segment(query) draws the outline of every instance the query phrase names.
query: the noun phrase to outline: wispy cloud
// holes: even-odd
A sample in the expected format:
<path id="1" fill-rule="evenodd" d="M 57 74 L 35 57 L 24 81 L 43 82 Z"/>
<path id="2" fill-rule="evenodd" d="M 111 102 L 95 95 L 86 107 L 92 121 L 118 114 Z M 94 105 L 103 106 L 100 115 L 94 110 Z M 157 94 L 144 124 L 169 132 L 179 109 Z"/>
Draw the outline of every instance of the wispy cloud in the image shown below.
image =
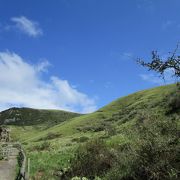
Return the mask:
<path id="1" fill-rule="evenodd" d="M 137 8 L 139 9 L 143 9 L 152 11 L 154 9 L 154 5 L 153 0 L 137 0 Z"/>
<path id="2" fill-rule="evenodd" d="M 161 78 L 156 76 L 157 75 L 151 74 L 140 74 L 140 77 L 145 81 L 152 82 L 150 83 L 157 84 L 163 84 L 164 82 Z"/>
<path id="3" fill-rule="evenodd" d="M 43 72 L 47 69 L 49 65 L 47 61 L 42 62 L 39 64 L 34 64 L 32 65 L 27 63 L 23 58 L 16 54 L 11 52 L 0 52 L 0 73 L 1 71 L 0 80 L 0 110 L 14 106 L 23 106 L 35 108 L 56 109 L 60 109 L 79 112 L 85 113 L 95 111 L 96 107 L 95 99 L 90 97 L 86 94 L 81 92 L 76 88 L 71 85 L 68 81 L 55 76 L 50 76 L 48 82 L 42 79 Z"/>
<path id="4" fill-rule="evenodd" d="M 41 63 L 40 63 L 37 65 L 36 66 L 37 71 L 42 72 L 47 72 L 48 69 L 47 68 L 51 65 L 48 61 L 48 60 L 45 59 L 41 59 Z"/>
<path id="5" fill-rule="evenodd" d="M 26 34 L 31 37 L 37 37 L 43 34 L 43 32 L 41 28 L 39 27 L 39 23 L 29 19 L 28 18 L 24 16 L 19 16 L 21 17 L 13 17 L 12 16 L 11 21 L 15 23 L 15 27 L 22 32 Z"/>
<path id="6" fill-rule="evenodd" d="M 133 53 L 129 52 L 125 52 L 120 54 L 120 58 L 123 60 L 132 60 L 134 57 Z"/>
<path id="7" fill-rule="evenodd" d="M 104 86 L 106 89 L 112 88 L 112 83 L 108 81 L 108 82 L 105 83 Z"/>
<path id="8" fill-rule="evenodd" d="M 163 22 L 162 25 L 161 24 L 163 30 L 169 30 L 171 28 L 172 30 L 172 28 L 176 30 L 179 30 L 180 26 L 180 23 L 174 20 L 167 20 Z"/>
<path id="9" fill-rule="evenodd" d="M 134 54 L 131 52 L 125 51 L 127 52 L 112 52 L 110 53 L 111 57 L 112 57 L 118 60 L 126 60 L 124 61 L 128 60 L 132 60 L 135 59 Z"/>
<path id="10" fill-rule="evenodd" d="M 162 23 L 162 29 L 166 30 L 167 29 L 173 26 L 173 25 L 176 26 L 176 25 L 175 21 L 169 20 L 168 20 Z"/>
<path id="11" fill-rule="evenodd" d="M 153 73 L 145 74 L 141 74 L 139 75 L 141 78 L 142 79 L 145 81 L 155 84 L 159 85 L 166 84 L 174 83 L 175 81 L 176 80 L 172 77 L 173 73 L 173 70 L 169 69 L 164 73 L 164 80 L 163 78 L 158 76 L 158 75 Z"/>

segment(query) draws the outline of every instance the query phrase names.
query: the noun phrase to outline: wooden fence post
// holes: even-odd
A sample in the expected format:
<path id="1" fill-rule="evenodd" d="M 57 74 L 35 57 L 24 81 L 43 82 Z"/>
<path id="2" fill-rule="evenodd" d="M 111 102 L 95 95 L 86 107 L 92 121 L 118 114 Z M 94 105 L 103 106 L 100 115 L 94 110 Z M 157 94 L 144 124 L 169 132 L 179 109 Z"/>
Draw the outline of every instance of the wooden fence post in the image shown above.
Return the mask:
<path id="1" fill-rule="evenodd" d="M 28 158 L 28 164 L 27 175 L 27 179 L 29 180 L 30 174 L 30 158 Z"/>

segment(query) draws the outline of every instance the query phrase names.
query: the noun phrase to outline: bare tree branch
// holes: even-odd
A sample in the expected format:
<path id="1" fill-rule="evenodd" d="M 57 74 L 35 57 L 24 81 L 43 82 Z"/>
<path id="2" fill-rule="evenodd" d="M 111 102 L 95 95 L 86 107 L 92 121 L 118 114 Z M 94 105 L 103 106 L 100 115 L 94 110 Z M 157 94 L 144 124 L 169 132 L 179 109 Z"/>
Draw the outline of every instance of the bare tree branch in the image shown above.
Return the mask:
<path id="1" fill-rule="evenodd" d="M 158 73 L 164 80 L 164 74 L 166 70 L 171 69 L 173 70 L 173 74 L 172 76 L 178 79 L 180 76 L 180 55 L 177 55 L 177 52 L 179 48 L 179 42 L 176 47 L 171 56 L 167 57 L 166 61 L 165 59 L 164 61 L 159 55 L 157 51 L 152 51 L 152 58 L 151 62 L 145 62 L 144 60 L 140 59 L 136 60 L 138 61 L 136 62 L 144 67 L 147 67 L 149 71 L 154 71 Z"/>

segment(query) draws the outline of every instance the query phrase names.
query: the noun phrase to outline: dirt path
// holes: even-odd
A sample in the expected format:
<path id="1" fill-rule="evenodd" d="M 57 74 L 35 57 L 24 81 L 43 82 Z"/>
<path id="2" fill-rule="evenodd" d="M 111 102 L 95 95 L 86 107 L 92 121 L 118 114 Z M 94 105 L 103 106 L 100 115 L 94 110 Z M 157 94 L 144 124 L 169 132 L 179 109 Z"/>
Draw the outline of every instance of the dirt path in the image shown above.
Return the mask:
<path id="1" fill-rule="evenodd" d="M 14 180 L 16 176 L 16 172 L 17 160 L 18 150 L 14 148 L 13 149 L 13 155 L 9 157 L 9 160 L 5 161 L 6 160 L 0 161 L 0 180 Z"/>

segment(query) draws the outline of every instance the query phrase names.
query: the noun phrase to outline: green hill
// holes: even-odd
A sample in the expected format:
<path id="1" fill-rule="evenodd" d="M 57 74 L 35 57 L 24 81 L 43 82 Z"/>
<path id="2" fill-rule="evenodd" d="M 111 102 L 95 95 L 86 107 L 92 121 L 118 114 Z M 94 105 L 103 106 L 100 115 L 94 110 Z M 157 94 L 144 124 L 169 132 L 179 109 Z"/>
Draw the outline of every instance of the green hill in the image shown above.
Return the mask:
<path id="1" fill-rule="evenodd" d="M 44 110 L 40 109 L 24 108 L 15 108 L 15 107 L 1 112 L 0 115 L 0 124 L 3 125 L 7 125 L 26 126 L 39 126 L 37 125 L 48 127 L 53 126 L 69 119 L 80 116 L 80 114 L 76 113 L 69 112 L 58 110 Z"/>
<path id="2" fill-rule="evenodd" d="M 159 114 L 164 116 L 165 109 L 166 103 L 166 97 L 175 91 L 175 85 L 169 85 L 167 86 L 163 86 L 155 88 L 148 90 L 141 91 L 127 96 L 114 101 L 108 105 L 104 107 L 93 113 L 74 118 L 61 124 L 52 127 L 42 133 L 38 134 L 35 138 L 42 135 L 46 134 L 50 132 L 59 132 L 65 136 L 70 136 L 81 133 L 87 133 L 102 132 L 110 125 L 116 126 L 116 130 L 125 126 L 132 125 L 136 121 L 138 116 L 146 112 L 151 112 Z"/>
<path id="3" fill-rule="evenodd" d="M 33 115 L 31 114 L 33 109 L 20 109 L 27 112 L 21 114 L 21 119 L 17 121 L 9 123 L 8 125 L 11 129 L 11 136 L 13 140 L 22 142 L 28 155 L 31 159 L 31 176 L 35 178 L 38 174 L 40 172 L 49 179 L 59 179 L 59 175 L 54 175 L 61 169 L 70 165 L 70 160 L 74 155 L 77 148 L 90 140 L 95 138 L 104 139 L 108 147 L 115 150 L 120 147 L 124 149 L 126 146 L 136 148 L 141 146 L 138 142 L 144 142 L 143 137 L 146 137 L 147 130 L 152 132 L 150 133 L 157 135 L 156 140 L 163 143 L 173 139 L 171 136 L 176 137 L 173 133 L 177 131 L 179 132 L 180 122 L 180 91 L 178 90 L 176 85 L 168 85 L 138 92 L 118 99 L 106 106 L 93 113 L 85 115 L 81 115 L 77 114 L 60 111 L 55 111 L 33 110 Z M 10 109 L 1 113 L 0 118 L 1 124 L 7 124 L 7 119 L 12 119 L 19 116 L 16 110 L 12 116 Z M 39 128 L 39 126 L 45 126 L 47 128 Z M 128 150 L 126 150 L 125 158 L 127 156 Z M 167 143 L 165 146 L 170 147 Z"/>

